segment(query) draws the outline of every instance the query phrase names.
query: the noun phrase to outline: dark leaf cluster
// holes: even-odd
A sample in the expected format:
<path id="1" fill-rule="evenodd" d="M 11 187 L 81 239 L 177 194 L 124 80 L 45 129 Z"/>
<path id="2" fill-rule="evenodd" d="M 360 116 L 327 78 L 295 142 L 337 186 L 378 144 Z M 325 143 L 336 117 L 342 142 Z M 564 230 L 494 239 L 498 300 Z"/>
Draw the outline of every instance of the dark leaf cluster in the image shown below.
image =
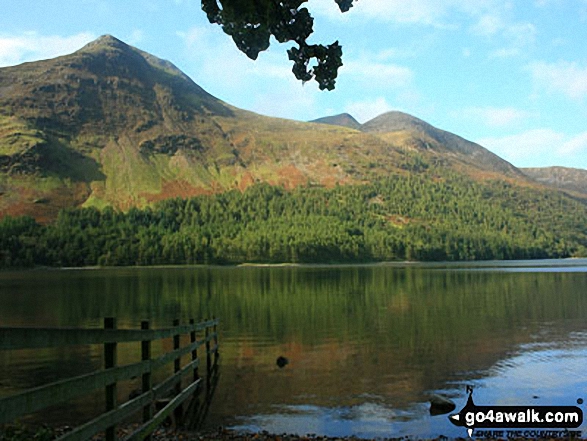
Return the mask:
<path id="1" fill-rule="evenodd" d="M 225 33 L 231 36 L 237 47 L 251 59 L 256 60 L 260 52 L 269 48 L 272 35 L 279 43 L 294 42 L 297 46 L 288 50 L 288 57 L 294 64 L 292 70 L 297 79 L 305 82 L 315 79 L 318 83 L 321 90 L 330 90 L 334 89 L 339 67 L 342 66 L 342 48 L 337 41 L 329 45 L 315 44 L 308 44 L 307 40 L 313 32 L 313 19 L 307 8 L 301 7 L 305 0 L 202 0 L 202 8 L 210 22 L 220 25 Z M 348 11 L 353 6 L 353 0 L 335 0 L 342 12 Z"/>

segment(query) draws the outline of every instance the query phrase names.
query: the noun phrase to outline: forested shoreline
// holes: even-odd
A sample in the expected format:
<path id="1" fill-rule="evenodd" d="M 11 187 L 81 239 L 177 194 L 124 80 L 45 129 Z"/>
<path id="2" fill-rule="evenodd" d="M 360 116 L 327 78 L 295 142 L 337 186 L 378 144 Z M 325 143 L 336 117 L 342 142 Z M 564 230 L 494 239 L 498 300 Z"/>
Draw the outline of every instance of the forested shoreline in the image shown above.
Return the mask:
<path id="1" fill-rule="evenodd" d="M 0 220 L 0 267 L 55 266 L 59 267 L 143 265 L 270 263 L 351 263 L 402 260 L 440 261 L 503 259 L 564 258 L 587 255 L 587 205 L 559 192 L 513 185 L 505 181 L 477 182 L 463 176 L 444 171 L 440 177 L 429 174 L 397 175 L 366 184 L 339 186 L 329 189 L 321 187 L 299 187 L 291 191 L 266 184 L 257 184 L 242 192 L 235 190 L 210 196 L 165 200 L 151 207 L 131 209 L 125 212 L 113 209 L 77 208 L 63 210 L 54 223 L 42 226 L 29 217 L 6 217 Z"/>

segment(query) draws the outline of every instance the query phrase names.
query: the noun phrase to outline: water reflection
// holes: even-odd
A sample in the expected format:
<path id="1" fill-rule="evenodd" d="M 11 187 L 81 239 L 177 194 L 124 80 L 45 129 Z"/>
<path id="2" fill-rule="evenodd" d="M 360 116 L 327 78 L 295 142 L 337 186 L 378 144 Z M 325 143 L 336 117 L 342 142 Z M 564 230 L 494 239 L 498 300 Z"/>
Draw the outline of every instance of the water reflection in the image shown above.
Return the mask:
<path id="1" fill-rule="evenodd" d="M 576 390 L 586 390 L 579 367 L 586 362 L 587 309 L 585 260 L 572 260 L 571 272 L 558 261 L 531 266 L 527 263 L 507 264 L 506 272 L 495 263 L 467 268 L 462 265 L 370 266 L 274 268 L 132 268 L 85 271 L 38 271 L 22 273 L 0 273 L 0 325 L 101 326 L 103 316 L 116 315 L 121 327 L 138 327 L 140 320 L 150 319 L 154 327 L 169 326 L 173 320 L 217 316 L 221 319 L 222 378 L 207 412 L 205 424 L 212 428 L 220 425 L 337 435 L 400 436 L 406 434 L 426 436 L 447 435 L 461 436 L 444 417 L 429 417 L 426 402 L 429 394 L 439 390 L 456 399 L 464 399 L 464 384 L 476 384 L 476 403 L 493 403 L 497 400 L 544 400 L 544 404 L 576 403 Z M 44 379 L 61 377 L 64 359 L 70 368 L 67 374 L 98 368 L 101 362 L 100 348 L 47 349 L 41 357 L 23 353 L 0 354 L 0 395 L 35 384 L 41 371 Z M 286 355 L 291 363 L 281 370 L 275 366 L 276 356 Z M 118 356 L 130 360 L 132 348 Z"/>

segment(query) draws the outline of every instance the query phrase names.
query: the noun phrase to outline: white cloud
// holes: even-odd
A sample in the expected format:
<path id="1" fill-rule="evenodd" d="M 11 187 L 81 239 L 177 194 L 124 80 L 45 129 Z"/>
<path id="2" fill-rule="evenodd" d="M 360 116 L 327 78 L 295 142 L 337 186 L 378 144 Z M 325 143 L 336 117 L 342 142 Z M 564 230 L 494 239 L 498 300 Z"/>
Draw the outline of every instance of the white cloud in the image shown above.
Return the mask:
<path id="1" fill-rule="evenodd" d="M 505 46 L 490 52 L 490 58 L 511 58 L 521 55 L 526 49 L 534 44 L 536 40 L 537 30 L 533 24 L 526 22 L 514 22 L 505 18 L 504 12 L 500 12 L 482 15 L 474 26 L 469 29 L 475 35 L 502 42 Z"/>
<path id="2" fill-rule="evenodd" d="M 505 127 L 514 125 L 519 123 L 530 116 L 529 112 L 510 107 L 501 108 L 491 107 L 473 107 L 465 109 L 461 114 L 461 117 L 470 118 L 480 121 L 490 127 Z"/>
<path id="3" fill-rule="evenodd" d="M 307 85 L 300 88 L 300 84 L 292 84 L 288 87 L 282 88 L 275 90 L 268 90 L 263 93 L 257 94 L 249 110 L 265 115 L 282 118 L 303 120 L 308 119 L 315 119 L 324 116 L 324 113 L 314 114 L 308 109 L 317 109 L 317 104 L 316 95 L 321 92 L 316 91 L 317 87 Z M 290 81 L 292 83 L 297 82 L 293 76 Z"/>
<path id="4" fill-rule="evenodd" d="M 355 102 L 350 103 L 345 106 L 345 112 L 350 114 L 361 123 L 363 123 L 383 113 L 393 110 L 392 106 L 388 103 L 384 97 L 379 97 L 374 99 Z"/>
<path id="5" fill-rule="evenodd" d="M 83 46 L 96 38 L 94 34 L 86 32 L 67 37 L 57 36 L 47 36 L 41 35 L 36 32 L 28 32 L 17 36 L 0 36 L 0 67 L 14 65 L 29 61 L 34 61 L 42 59 L 47 59 L 71 53 L 79 49 Z"/>
<path id="6" fill-rule="evenodd" d="M 549 129 L 535 129 L 517 134 L 501 137 L 490 137 L 477 140 L 475 141 L 500 156 L 518 166 L 537 166 L 562 165 L 580 167 L 587 167 L 587 161 L 582 164 L 577 164 L 577 157 L 587 158 L 587 132 L 571 136 Z"/>
<path id="7" fill-rule="evenodd" d="M 584 99 L 587 95 L 587 67 L 581 67 L 576 64 L 562 61 L 557 63 L 536 62 L 529 65 L 528 68 L 532 75 L 534 81 L 538 87 L 554 92 L 560 92 L 572 99 Z"/>
<path id="8" fill-rule="evenodd" d="M 483 36 L 488 37 L 493 36 L 505 28 L 505 24 L 502 18 L 497 15 L 493 14 L 487 14 L 480 17 L 476 24 L 472 26 L 471 30 L 474 34 Z"/>
<path id="9" fill-rule="evenodd" d="M 445 29 L 467 29 L 474 37 L 482 37 L 499 46 L 489 53 L 490 58 L 510 58 L 523 55 L 525 50 L 536 42 L 537 29 L 533 23 L 515 20 L 513 4 L 511 1 L 490 0 L 409 0 L 358 0 L 349 12 L 342 14 L 332 0 L 316 0 L 309 3 L 309 9 L 318 17 L 324 17 L 333 21 L 384 22 L 398 24 L 428 26 Z"/>
<path id="10" fill-rule="evenodd" d="M 537 31 L 536 27 L 530 23 L 526 23 L 520 22 L 509 25 L 505 30 L 504 35 L 510 42 L 513 47 L 520 48 L 526 47 L 534 43 L 536 39 Z"/>

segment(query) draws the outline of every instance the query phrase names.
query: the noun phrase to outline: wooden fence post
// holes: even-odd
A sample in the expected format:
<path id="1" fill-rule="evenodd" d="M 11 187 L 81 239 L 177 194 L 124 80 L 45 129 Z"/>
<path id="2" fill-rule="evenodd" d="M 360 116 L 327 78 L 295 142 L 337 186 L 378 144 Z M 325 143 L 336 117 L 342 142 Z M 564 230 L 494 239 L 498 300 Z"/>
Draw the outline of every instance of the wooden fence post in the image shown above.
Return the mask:
<path id="1" fill-rule="evenodd" d="M 117 342 L 104 343 L 104 349 L 105 369 L 115 368 L 117 362 Z M 107 412 L 115 409 L 117 405 L 117 391 L 116 382 L 105 387 L 106 409 Z M 107 428 L 105 432 L 106 441 L 114 441 L 116 438 L 116 428 L 114 425 Z M 116 318 L 110 317 L 106 317 L 104 320 L 104 329 L 116 329 L 117 327 Z"/>
<path id="2" fill-rule="evenodd" d="M 211 365 L 210 346 L 210 339 L 209 341 L 210 330 L 209 326 L 206 326 L 205 331 L 205 341 L 206 355 L 206 359 L 207 377 L 209 377 L 211 369 Z M 208 320 L 209 319 L 204 320 L 207 322 Z"/>
<path id="3" fill-rule="evenodd" d="M 196 333 L 195 329 L 190 332 L 190 341 L 192 344 L 196 342 Z M 193 372 L 193 382 L 197 381 L 199 377 L 198 372 L 198 366 L 195 366 Z M 197 348 L 192 351 L 192 361 L 195 361 L 198 357 L 197 352 Z M 195 322 L 194 318 L 189 320 L 190 325 L 194 326 Z"/>
<path id="4" fill-rule="evenodd" d="M 149 361 L 151 358 L 151 340 L 143 340 L 141 343 L 141 357 L 142 361 Z M 142 392 L 145 393 L 151 391 L 152 387 L 152 376 L 150 368 L 150 370 L 142 375 Z M 153 415 L 153 410 L 152 403 L 150 403 L 143 408 L 143 423 L 150 421 Z M 141 330 L 149 330 L 150 326 L 149 321 L 141 321 Z M 150 441 L 152 440 L 152 434 L 150 434 L 144 439 Z"/>
<path id="5" fill-rule="evenodd" d="M 173 334 L 173 350 L 180 350 L 180 334 Z M 174 373 L 178 373 L 181 368 L 181 357 L 179 356 L 174 359 Z M 182 411 L 182 407 L 180 404 L 175 410 L 174 414 L 176 418 L 176 422 L 181 420 Z M 181 385 L 181 377 L 175 385 L 174 392 L 176 396 L 180 394 L 182 390 Z M 173 327 L 179 327 L 180 322 L 179 319 L 174 319 L 173 323 Z"/>
<path id="6" fill-rule="evenodd" d="M 117 329 L 117 318 L 105 317 L 102 329 L 38 328 L 16 328 L 0 327 L 0 349 L 4 350 L 55 347 L 65 345 L 103 345 L 104 369 L 48 384 L 7 397 L 0 397 L 0 423 L 4 424 L 25 415 L 40 411 L 47 407 L 68 401 L 96 390 L 103 389 L 105 394 L 105 411 L 100 415 L 59 438 L 68 441 L 88 440 L 100 433 L 104 433 L 106 441 L 117 441 L 117 426 L 134 415 L 142 412 L 144 423 L 125 439 L 145 439 L 175 411 L 175 423 L 182 424 L 182 403 L 191 397 L 194 404 L 189 406 L 198 421 L 204 418 L 208 410 L 210 400 L 218 380 L 218 370 L 211 366 L 211 340 L 216 341 L 215 354 L 217 347 L 217 335 L 211 335 L 212 329 L 217 333 L 217 326 L 209 320 L 196 324 L 192 318 L 189 327 L 179 327 L 179 320 L 173 320 L 173 328 L 151 329 L 149 321 L 141 321 L 141 329 Z M 117 343 L 141 341 L 141 361 L 121 366 L 117 365 Z M 126 402 L 117 400 L 117 381 L 134 380 L 140 376 L 142 381 L 142 393 Z M 207 355 L 206 396 L 203 409 L 199 405 L 199 398 L 193 395 L 202 389 L 199 367 L 202 351 L 198 348 L 205 343 Z M 168 352 L 153 359 L 152 342 L 163 339 L 167 342 L 171 336 L 173 341 L 173 355 Z M 168 367 L 174 361 L 174 374 L 153 387 L 153 369 Z M 164 407 L 155 414 L 154 399 L 166 397 L 169 390 L 176 392 L 176 396 L 168 400 L 160 400 Z M 182 328 L 184 334 L 190 333 L 191 346 L 180 348 Z M 181 369 L 181 358 L 191 352 L 192 361 Z M 187 375 L 195 379 L 182 391 L 183 381 Z M 206 335 L 204 341 L 197 339 L 199 331 L 203 328 Z"/>
<path id="7" fill-rule="evenodd" d="M 217 325 L 215 321 L 213 328 L 214 336 L 215 351 L 214 354 L 214 363 L 216 366 L 219 353 L 218 348 L 219 350 L 218 343 Z M 213 315 L 213 320 L 216 320 L 214 316 Z"/>
<path id="8" fill-rule="evenodd" d="M 180 334 L 173 334 L 173 349 L 177 351 L 180 347 Z M 178 355 L 178 357 L 174 359 L 174 373 L 180 372 L 180 363 L 181 359 Z M 181 385 L 179 381 L 175 387 L 175 395 L 179 394 L 181 391 Z M 173 327 L 178 327 L 180 322 L 179 323 L 179 319 L 174 319 L 173 323 Z"/>

